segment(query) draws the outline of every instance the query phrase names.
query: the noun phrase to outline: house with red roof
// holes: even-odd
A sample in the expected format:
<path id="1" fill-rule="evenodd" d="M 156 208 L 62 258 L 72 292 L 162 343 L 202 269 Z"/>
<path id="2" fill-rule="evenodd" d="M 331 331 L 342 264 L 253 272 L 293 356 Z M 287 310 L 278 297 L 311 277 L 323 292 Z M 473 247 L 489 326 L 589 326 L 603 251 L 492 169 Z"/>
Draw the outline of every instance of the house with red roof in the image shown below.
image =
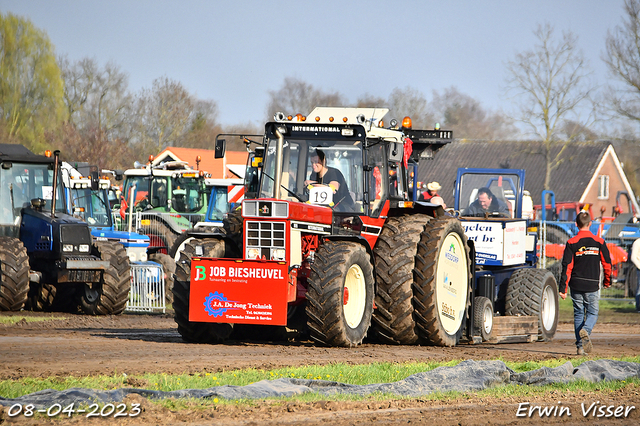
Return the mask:
<path id="1" fill-rule="evenodd" d="M 220 159 L 214 158 L 214 150 L 188 148 L 180 147 L 168 147 L 159 153 L 152 162 L 152 166 L 163 162 L 174 161 L 182 161 L 187 162 L 190 167 L 195 170 L 202 170 L 211 174 L 211 178 L 244 178 L 244 174 L 248 153 L 236 151 L 226 151 L 224 158 Z M 197 164 L 197 158 L 201 159 Z"/>

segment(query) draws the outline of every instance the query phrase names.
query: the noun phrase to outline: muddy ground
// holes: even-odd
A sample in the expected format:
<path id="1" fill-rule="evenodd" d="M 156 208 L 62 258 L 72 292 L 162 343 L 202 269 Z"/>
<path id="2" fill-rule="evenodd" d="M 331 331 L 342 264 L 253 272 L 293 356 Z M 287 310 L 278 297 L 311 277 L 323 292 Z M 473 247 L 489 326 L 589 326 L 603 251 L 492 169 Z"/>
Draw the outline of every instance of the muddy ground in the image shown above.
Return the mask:
<path id="1" fill-rule="evenodd" d="M 104 317 L 28 313 L 1 313 L 19 317 L 39 315 L 54 316 L 55 320 L 40 322 L 21 320 L 12 325 L 0 325 L 0 379 L 19 379 L 27 377 L 106 375 L 118 374 L 215 372 L 252 367 L 266 369 L 314 364 L 346 363 L 397 362 L 462 359 L 484 360 L 497 359 L 520 361 L 576 357 L 572 324 L 560 323 L 555 339 L 551 342 L 487 345 L 463 345 L 453 348 L 422 346 L 392 346 L 377 344 L 365 344 L 353 349 L 317 347 L 308 341 L 269 342 L 253 340 L 231 341 L 223 345 L 188 344 L 182 341 L 171 315 L 127 315 Z M 526 401 L 516 397 L 492 398 L 464 397 L 444 402 L 417 400 L 393 400 L 382 402 L 341 402 L 289 403 L 262 401 L 242 406 L 221 406 L 210 411 L 170 411 L 139 398 L 145 410 L 140 416 L 132 419 L 85 419 L 81 417 L 59 420 L 55 424 L 78 424 L 96 422 L 149 425 L 154 424 L 307 424 L 357 425 L 373 422 L 383 424 L 432 423 L 436 418 L 439 424 L 502 424 L 544 422 L 600 422 L 605 420 L 582 415 L 580 404 L 599 401 L 603 404 L 636 406 L 627 418 L 606 419 L 607 423 L 639 424 L 640 418 L 640 388 L 629 386 L 615 394 L 595 393 L 569 393 L 565 391 L 541 395 Z M 593 333 L 594 356 L 605 358 L 640 355 L 640 314 L 630 313 L 618 318 L 618 323 L 599 323 Z M 517 417 L 518 404 L 528 402 L 532 405 L 555 406 L 559 402 L 571 409 L 572 417 Z M 8 418 L 0 413 L 0 421 L 39 424 L 50 423 L 49 419 Z"/>

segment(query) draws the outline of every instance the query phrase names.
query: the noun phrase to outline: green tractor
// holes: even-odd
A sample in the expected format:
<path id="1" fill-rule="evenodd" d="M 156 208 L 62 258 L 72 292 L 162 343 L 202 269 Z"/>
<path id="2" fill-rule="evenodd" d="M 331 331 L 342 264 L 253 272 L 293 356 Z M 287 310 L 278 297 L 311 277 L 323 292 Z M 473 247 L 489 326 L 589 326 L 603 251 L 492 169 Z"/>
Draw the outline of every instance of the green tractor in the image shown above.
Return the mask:
<path id="1" fill-rule="evenodd" d="M 123 193 L 121 201 L 124 206 L 113 206 L 121 211 L 120 229 L 128 229 L 130 222 L 136 231 L 149 236 L 150 244 L 148 251 L 150 260 L 162 264 L 165 270 L 173 270 L 174 262 L 167 253 L 182 233 L 204 219 L 207 211 L 209 190 L 204 180 L 211 174 L 191 169 L 184 161 L 171 161 L 153 165 L 142 165 L 136 162 L 135 168 L 124 171 Z M 133 205 L 133 214 L 129 213 L 129 205 Z"/>

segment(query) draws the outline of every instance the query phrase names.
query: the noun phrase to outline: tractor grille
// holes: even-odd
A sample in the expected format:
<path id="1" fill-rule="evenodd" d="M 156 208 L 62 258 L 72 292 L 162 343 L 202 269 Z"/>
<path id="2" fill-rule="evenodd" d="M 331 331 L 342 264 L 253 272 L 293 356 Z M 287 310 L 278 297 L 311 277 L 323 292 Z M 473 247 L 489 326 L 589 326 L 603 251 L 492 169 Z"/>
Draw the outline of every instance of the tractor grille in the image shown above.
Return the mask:
<path id="1" fill-rule="evenodd" d="M 285 242 L 286 232 L 286 222 L 268 222 L 246 221 L 246 252 L 249 257 L 249 253 L 256 253 L 261 258 L 265 258 L 268 260 L 284 260 L 284 251 L 286 246 Z"/>

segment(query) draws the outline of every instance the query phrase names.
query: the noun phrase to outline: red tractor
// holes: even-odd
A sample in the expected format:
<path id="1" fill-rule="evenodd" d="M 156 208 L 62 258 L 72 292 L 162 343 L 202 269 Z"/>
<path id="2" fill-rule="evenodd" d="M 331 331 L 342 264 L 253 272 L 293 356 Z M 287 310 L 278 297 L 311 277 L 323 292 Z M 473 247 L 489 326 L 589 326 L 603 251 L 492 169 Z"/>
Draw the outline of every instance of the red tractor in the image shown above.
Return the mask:
<path id="1" fill-rule="evenodd" d="M 201 234 L 187 243 L 176 266 L 174 292 L 175 319 L 180 333 L 186 341 L 216 343 L 229 338 L 236 329 L 256 325 L 299 327 L 319 344 L 349 347 L 361 344 L 371 329 L 378 340 L 396 344 L 428 343 L 451 347 L 458 343 L 468 319 L 473 267 L 467 238 L 459 221 L 445 213 L 441 206 L 414 200 L 412 174 L 418 161 L 431 158 L 438 149 L 452 140 L 451 130 L 413 130 L 408 116 L 399 127 L 394 119 L 385 128 L 382 119 L 388 110 L 375 108 L 316 108 L 307 117 L 276 114 L 275 121 L 266 123 L 264 138 L 249 160 L 256 170 L 246 175 L 246 194 L 255 194 L 255 198 L 243 200 L 240 220 L 207 234 Z M 216 156 L 224 155 L 224 140 L 216 140 Z"/>

